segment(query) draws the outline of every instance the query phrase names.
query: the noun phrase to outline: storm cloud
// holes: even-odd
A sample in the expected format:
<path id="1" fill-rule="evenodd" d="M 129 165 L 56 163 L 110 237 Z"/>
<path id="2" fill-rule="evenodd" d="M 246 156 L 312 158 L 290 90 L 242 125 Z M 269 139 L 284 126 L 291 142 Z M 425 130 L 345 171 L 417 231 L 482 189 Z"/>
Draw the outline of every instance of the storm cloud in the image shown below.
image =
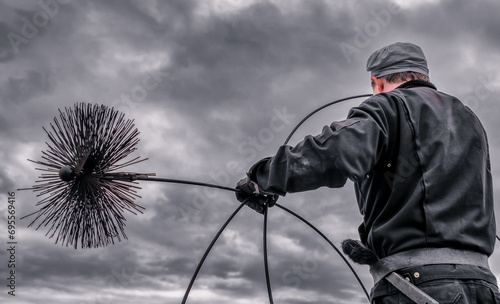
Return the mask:
<path id="1" fill-rule="evenodd" d="M 17 218 L 38 211 L 36 193 L 16 190 L 33 186 L 40 173 L 27 159 L 39 160 L 49 138 L 41 127 L 48 127 L 60 109 L 82 102 L 103 104 L 125 113 L 141 131 L 137 154 L 150 159 L 129 169 L 138 172 L 155 172 L 158 176 L 234 186 L 253 163 L 274 153 L 305 114 L 334 99 L 371 92 L 369 75 L 365 69 L 366 60 L 373 51 L 396 41 L 408 41 L 420 45 L 428 58 L 431 81 L 441 90 L 458 97 L 480 116 L 489 137 L 494 185 L 500 184 L 499 78 L 499 1 L 432 0 L 409 3 L 405 1 L 295 0 L 171 0 L 125 1 L 65 0 L 17 1 L 0 0 L 0 133 L 2 168 L 0 175 L 0 269 L 4 284 L 7 272 L 7 194 L 14 191 Z M 16 297 L 8 296 L 8 287 L 1 283 L 0 302 L 11 303 L 180 303 L 194 270 L 215 233 L 238 206 L 233 193 L 193 186 L 142 182 L 137 203 L 145 207 L 144 214 L 125 213 L 127 239 L 104 248 L 79 250 L 64 246 L 45 236 L 47 228 L 28 227 L 33 218 L 16 221 L 17 260 Z M 271 280 L 276 303 L 367 303 L 363 291 L 343 261 L 312 229 L 277 207 L 269 212 L 269 257 Z M 191 292 L 188 303 L 266 303 L 267 299 L 262 250 L 262 216 L 245 207 L 236 215 L 210 253 Z M 338 244 L 345 238 L 357 238 L 357 227 L 362 221 L 350 181 L 343 189 L 327 189 L 287 195 L 278 202 L 300 214 Z M 305 123 L 290 140 L 292 145 L 308 134 L 319 134 L 323 126 L 346 117 L 349 108 L 363 101 L 358 99 L 322 110 Z M 373 285 L 367 267 L 354 266 L 368 290 Z M 500 272 L 500 256 L 495 252 L 490 261 L 495 274 Z"/>

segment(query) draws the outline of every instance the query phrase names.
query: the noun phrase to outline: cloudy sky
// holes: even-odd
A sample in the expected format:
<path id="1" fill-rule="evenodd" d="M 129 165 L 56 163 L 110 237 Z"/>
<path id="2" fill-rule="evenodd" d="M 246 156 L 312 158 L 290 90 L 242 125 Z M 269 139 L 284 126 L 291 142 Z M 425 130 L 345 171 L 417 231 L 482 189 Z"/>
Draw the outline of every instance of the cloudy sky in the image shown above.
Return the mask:
<path id="1" fill-rule="evenodd" d="M 499 1 L 476 1 L 411 1 L 291 0 L 192 0 L 140 1 L 48 0 L 34 1 L 0 0 L 0 154 L 2 161 L 0 176 L 0 269 L 1 275 L 0 302 L 14 303 L 180 303 L 198 262 L 216 232 L 237 206 L 233 193 L 192 186 L 143 182 L 138 203 L 147 209 L 141 215 L 126 214 L 128 239 L 100 249 L 78 249 L 62 246 L 44 235 L 48 230 L 28 228 L 31 219 L 16 220 L 16 298 L 7 295 L 7 192 L 15 192 L 16 217 L 35 212 L 38 199 L 31 191 L 16 191 L 34 185 L 39 173 L 27 159 L 39 160 L 48 140 L 42 127 L 48 127 L 60 109 L 81 102 L 103 104 L 121 111 L 134 120 L 141 136 L 136 154 L 150 159 L 129 170 L 154 173 L 161 177 L 193 180 L 233 187 L 255 161 L 272 154 L 282 144 L 293 127 L 310 111 L 334 99 L 372 92 L 365 67 L 366 58 L 376 49 L 399 40 L 419 44 L 428 58 L 431 80 L 441 90 L 459 97 L 479 115 L 489 136 L 494 182 L 500 186 L 500 108 Z M 277 207 L 269 213 L 269 261 L 275 303 L 368 303 L 360 287 L 342 260 L 311 229 Z M 194 285 L 188 303 L 267 303 L 262 252 L 262 216 L 245 207 L 231 222 L 211 252 Z M 342 189 L 322 189 L 311 192 L 287 195 L 278 202 L 302 215 L 338 245 L 344 238 L 356 238 L 360 218 L 351 182 Z M 323 126 L 344 118 L 349 108 L 362 102 L 362 98 L 323 110 L 302 126 L 291 140 L 292 145 L 308 134 L 318 134 Z M 368 288 L 372 287 L 367 267 L 354 266 Z M 500 275 L 500 252 L 490 258 L 494 272 Z"/>

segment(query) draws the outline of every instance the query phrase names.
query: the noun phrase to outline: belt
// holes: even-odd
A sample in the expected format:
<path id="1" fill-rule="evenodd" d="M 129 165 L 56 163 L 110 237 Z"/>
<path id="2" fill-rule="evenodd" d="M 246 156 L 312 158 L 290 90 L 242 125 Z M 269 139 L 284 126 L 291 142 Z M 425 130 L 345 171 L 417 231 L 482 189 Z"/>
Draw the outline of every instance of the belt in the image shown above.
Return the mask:
<path id="1" fill-rule="evenodd" d="M 404 268 L 425 265 L 448 264 L 461 264 L 478 266 L 489 269 L 488 258 L 486 254 L 471 251 L 448 248 L 423 248 L 421 249 L 415 249 L 394 254 L 381 259 L 370 267 L 370 274 L 371 272 L 375 284 L 394 271 Z"/>

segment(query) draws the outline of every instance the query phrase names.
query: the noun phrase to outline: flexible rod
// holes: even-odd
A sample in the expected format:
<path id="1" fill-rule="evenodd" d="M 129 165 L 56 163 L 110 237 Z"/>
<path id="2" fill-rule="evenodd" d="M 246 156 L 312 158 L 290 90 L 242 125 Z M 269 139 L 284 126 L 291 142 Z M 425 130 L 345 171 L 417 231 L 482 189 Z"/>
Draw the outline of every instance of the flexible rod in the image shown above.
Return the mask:
<path id="1" fill-rule="evenodd" d="M 274 304 L 272 293 L 269 270 L 267 246 L 267 229 L 268 209 L 266 205 L 263 224 L 263 239 L 264 263 L 266 283 L 270 304 Z M 152 177 L 139 177 L 134 178 L 137 180 L 146 180 L 193 185 L 215 188 L 231 191 L 238 192 L 239 190 L 233 188 L 212 184 L 186 180 L 171 179 Z M 329 106 L 345 101 L 353 99 L 372 96 L 369 94 L 364 94 L 362 95 L 357 95 L 335 100 L 319 107 L 311 112 L 298 123 L 290 133 L 284 143 L 287 144 L 298 128 L 310 117 L 321 110 Z M 366 289 L 356 272 L 351 265 L 340 252 L 334 244 L 323 234 L 307 221 L 291 211 L 281 206 L 281 208 L 291 213 L 311 227 L 327 241 L 347 264 L 360 284 L 363 290 L 369 299 Z M 211 248 L 224 228 L 232 219 L 234 216 L 233 214 L 226 222 L 212 242 L 205 253 L 196 270 L 187 289 L 182 304 L 186 302 L 190 290 L 203 263 Z M 243 204 L 242 203 L 234 214 L 236 214 L 239 210 Z"/>
<path id="2" fill-rule="evenodd" d="M 333 101 L 323 105 L 314 110 L 304 117 L 293 129 L 285 140 L 284 145 L 288 144 L 289 141 L 299 127 L 308 119 L 316 113 L 329 106 L 345 101 L 358 98 L 367 97 L 371 96 L 373 94 L 364 94 L 362 95 L 357 95 L 339 99 Z M 268 291 L 269 296 L 270 304 L 273 304 L 273 301 L 271 289 L 269 269 L 268 263 L 267 242 L 266 232 L 267 228 L 267 213 L 266 211 L 264 219 L 264 263 L 266 278 L 266 283 Z M 356 272 L 351 265 L 345 258 L 331 241 L 323 234 L 313 226 L 302 218 L 297 215 L 296 216 L 310 226 L 317 232 L 333 247 L 346 263 L 357 278 L 369 300 L 369 297 L 365 287 L 359 278 Z"/>
<path id="3" fill-rule="evenodd" d="M 279 204 L 274 205 L 278 207 L 285 211 L 294 216 L 310 227 L 322 237 L 338 254 L 344 261 L 350 269 L 358 281 L 362 288 L 365 294 L 368 299 L 369 302 L 370 300 L 369 295 L 364 285 L 358 275 L 349 262 L 339 250 L 322 232 L 309 222 L 302 217 L 296 213 L 285 207 Z"/>
<path id="4" fill-rule="evenodd" d="M 268 257 L 267 236 L 268 208 L 267 204 L 264 208 L 263 232 L 263 246 L 264 264 L 266 280 L 266 283 L 268 294 L 270 304 L 274 304 L 271 286 L 269 269 L 268 262 Z"/>
<path id="5" fill-rule="evenodd" d="M 187 180 L 171 179 L 166 178 L 150 177 L 139 177 L 141 176 L 134 178 L 134 180 L 144 180 L 155 181 L 171 183 L 185 184 L 192 185 L 207 187 L 214 188 L 231 191 L 234 192 L 240 192 L 240 191 L 234 188 L 219 185 L 215 184 L 207 183 L 200 182 Z"/>
<path id="6" fill-rule="evenodd" d="M 185 304 L 189 295 L 191 289 L 202 266 L 209 253 L 219 237 L 225 229 L 227 225 L 231 222 L 234 217 L 241 209 L 244 205 L 244 203 L 241 203 L 221 227 L 213 239 L 201 258 L 194 273 L 187 288 L 182 301 L 182 304 Z"/>
<path id="7" fill-rule="evenodd" d="M 270 304 L 274 304 L 272 293 L 268 263 L 267 242 L 267 205 L 264 213 L 263 232 L 264 264 L 266 280 L 266 283 Z M 184 180 L 159 178 L 153 177 L 137 177 L 136 180 L 146 180 L 166 182 L 202 186 L 221 189 L 235 192 L 239 192 L 236 189 L 213 184 Z M 298 128 L 309 118 L 316 113 L 325 108 L 334 104 L 353 99 L 372 96 L 369 94 L 364 94 L 362 95 L 357 95 L 335 100 L 324 105 L 312 111 L 298 123 L 290 133 L 284 143 L 287 144 Z M 299 216 L 294 214 L 300 219 L 310 226 L 322 236 L 337 252 L 346 263 L 354 274 L 368 298 L 369 300 L 369 297 L 365 287 L 357 274 L 350 264 L 330 240 L 312 225 Z M 191 281 L 182 303 L 186 302 L 189 292 L 204 261 L 208 253 L 218 237 L 218 234 L 212 242 L 199 264 L 197 269 L 194 274 Z M 233 217 L 232 215 L 226 222 L 225 225 L 227 225 Z M 238 212 L 241 207 L 243 205 L 239 205 Z M 222 229 L 219 234 L 222 232 L 223 228 Z"/>
<path id="8" fill-rule="evenodd" d="M 373 94 L 364 94 L 360 95 L 357 95 L 344 98 L 335 100 L 319 107 L 311 112 L 300 121 L 294 128 L 286 139 L 284 143 L 286 145 L 299 127 L 308 119 L 313 115 L 323 109 L 332 105 L 345 101 L 358 98 L 370 97 Z"/>

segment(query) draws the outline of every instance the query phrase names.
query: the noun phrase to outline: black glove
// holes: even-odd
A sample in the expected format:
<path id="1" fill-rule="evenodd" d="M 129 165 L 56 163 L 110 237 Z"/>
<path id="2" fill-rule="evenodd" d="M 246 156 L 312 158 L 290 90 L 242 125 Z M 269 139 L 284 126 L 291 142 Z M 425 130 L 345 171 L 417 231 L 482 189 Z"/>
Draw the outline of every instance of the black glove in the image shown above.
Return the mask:
<path id="1" fill-rule="evenodd" d="M 261 190 L 256 182 L 252 181 L 249 177 L 245 177 L 238 182 L 235 188 L 240 191 L 236 193 L 236 197 L 238 201 L 245 204 L 259 213 L 263 214 L 266 206 L 270 207 L 274 206 L 278 198 L 278 195 L 266 192 Z"/>

